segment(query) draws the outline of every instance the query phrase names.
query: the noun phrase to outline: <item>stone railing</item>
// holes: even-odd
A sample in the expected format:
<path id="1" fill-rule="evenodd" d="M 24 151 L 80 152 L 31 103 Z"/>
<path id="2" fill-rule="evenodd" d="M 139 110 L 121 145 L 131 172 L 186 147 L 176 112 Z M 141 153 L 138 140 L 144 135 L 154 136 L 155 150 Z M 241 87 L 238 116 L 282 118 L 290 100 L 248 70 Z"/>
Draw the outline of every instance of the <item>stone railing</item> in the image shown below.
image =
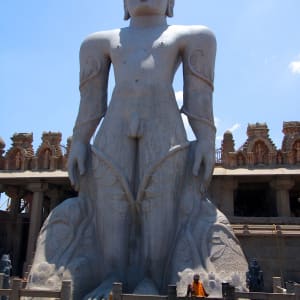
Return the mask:
<path id="1" fill-rule="evenodd" d="M 63 281 L 61 291 L 56 291 L 34 290 L 24 289 L 25 282 L 17 278 L 13 279 L 11 289 L 3 289 L 2 286 L 4 274 L 0 274 L 0 296 L 9 297 L 10 300 L 20 300 L 20 297 L 54 298 L 64 300 L 71 300 L 71 281 Z M 230 300 L 239 299 L 276 300 L 300 300 L 300 284 L 296 284 L 294 288 L 296 290 L 292 293 L 283 293 L 283 289 L 278 286 L 273 286 L 276 292 L 272 293 L 256 292 L 240 292 L 234 291 L 234 288 L 228 292 L 224 290 L 222 298 L 208 298 L 211 299 L 219 299 Z M 176 285 L 169 285 L 167 295 L 147 295 L 127 294 L 123 294 L 122 287 L 122 283 L 114 283 L 112 290 L 112 300 L 167 300 L 186 299 L 188 297 L 176 297 Z M 193 297 L 190 299 L 198 299 Z"/>
<path id="2" fill-rule="evenodd" d="M 7 289 L 3 289 L 2 286 L 3 287 L 4 274 L 0 274 L 0 295 L 0 299 L 6 299 L 3 297 L 9 297 L 10 300 L 18 300 L 22 297 L 31 297 L 48 298 L 52 298 L 64 300 L 70 300 L 71 298 L 71 281 L 63 281 L 62 283 L 62 287 L 60 291 L 50 291 L 34 290 L 24 289 L 24 284 L 27 283 L 21 280 L 23 279 L 15 278 L 13 279 L 11 288 Z"/>
<path id="3" fill-rule="evenodd" d="M 190 298 L 184 297 L 177 297 L 176 292 L 176 285 L 169 285 L 168 288 L 168 294 L 166 295 L 153 295 L 123 294 L 122 287 L 122 283 L 114 283 L 113 285 L 112 294 L 113 300 L 166 300 L 187 299 L 201 299 L 194 297 Z M 220 298 L 210 298 L 212 297 L 208 298 L 211 300 L 216 299 L 222 299 Z"/>

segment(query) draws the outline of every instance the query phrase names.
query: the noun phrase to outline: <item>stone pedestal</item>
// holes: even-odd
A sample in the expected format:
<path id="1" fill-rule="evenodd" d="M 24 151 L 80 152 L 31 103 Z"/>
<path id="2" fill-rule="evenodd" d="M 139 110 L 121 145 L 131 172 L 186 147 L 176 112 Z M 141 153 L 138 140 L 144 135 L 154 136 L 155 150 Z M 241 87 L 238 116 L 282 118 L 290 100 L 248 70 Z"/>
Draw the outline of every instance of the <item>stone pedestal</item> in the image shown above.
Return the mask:
<path id="1" fill-rule="evenodd" d="M 272 277 L 273 285 L 273 293 L 278 293 L 278 289 L 281 288 L 282 288 L 282 278 L 280 277 Z"/>
<path id="2" fill-rule="evenodd" d="M 122 290 L 123 288 L 122 283 L 113 283 L 112 293 L 113 295 L 113 300 L 121 300 L 122 298 Z"/>

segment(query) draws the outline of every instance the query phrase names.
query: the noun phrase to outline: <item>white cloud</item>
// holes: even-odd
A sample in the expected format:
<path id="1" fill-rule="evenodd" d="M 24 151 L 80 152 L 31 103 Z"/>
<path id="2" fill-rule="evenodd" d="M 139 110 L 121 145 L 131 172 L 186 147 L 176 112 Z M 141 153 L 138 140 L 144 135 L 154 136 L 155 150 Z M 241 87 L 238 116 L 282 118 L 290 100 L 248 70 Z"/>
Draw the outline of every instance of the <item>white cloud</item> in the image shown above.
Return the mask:
<path id="1" fill-rule="evenodd" d="M 227 129 L 232 133 L 241 127 L 241 124 L 238 123 L 234 124 L 231 128 Z"/>
<path id="2" fill-rule="evenodd" d="M 294 61 L 289 64 L 289 69 L 290 69 L 292 73 L 296 74 L 300 74 L 300 60 L 296 60 L 298 61 Z"/>

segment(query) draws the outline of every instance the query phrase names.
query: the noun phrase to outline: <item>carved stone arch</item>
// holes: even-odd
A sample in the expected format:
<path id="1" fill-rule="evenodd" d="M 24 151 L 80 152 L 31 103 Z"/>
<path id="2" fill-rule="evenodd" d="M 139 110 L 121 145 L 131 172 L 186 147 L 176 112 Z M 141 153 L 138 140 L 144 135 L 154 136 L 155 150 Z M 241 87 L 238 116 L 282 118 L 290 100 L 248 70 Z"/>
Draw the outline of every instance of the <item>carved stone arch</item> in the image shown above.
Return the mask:
<path id="1" fill-rule="evenodd" d="M 262 140 L 257 140 L 254 144 L 252 149 L 254 156 L 254 165 L 261 165 L 259 164 L 267 165 L 268 163 L 268 157 L 270 150 L 266 143 Z"/>
<path id="2" fill-rule="evenodd" d="M 296 140 L 295 141 L 292 146 L 293 160 L 295 164 L 300 164 L 300 138 Z"/>
<path id="3" fill-rule="evenodd" d="M 246 164 L 246 157 L 242 151 L 238 151 L 236 157 L 237 167 L 245 166 Z"/>
<path id="4" fill-rule="evenodd" d="M 268 152 L 272 152 L 276 151 L 276 149 L 274 145 L 268 140 L 270 139 L 266 139 L 259 137 L 260 138 L 256 138 L 249 142 L 247 150 L 247 152 L 253 152 L 255 147 L 258 142 L 262 143 L 267 147 L 268 151 Z"/>
<path id="5" fill-rule="evenodd" d="M 8 151 L 5 158 L 5 169 L 8 170 L 23 170 L 25 169 L 25 165 L 26 155 L 25 150 L 20 147 L 15 147 Z"/>
<path id="6" fill-rule="evenodd" d="M 37 153 L 37 157 L 38 169 L 41 170 L 50 170 L 51 166 L 51 162 L 52 152 L 50 147 L 43 147 L 39 149 Z"/>
<path id="7" fill-rule="evenodd" d="M 5 156 L 5 170 L 28 170 L 32 168 L 32 161 L 34 157 L 34 153 L 32 145 L 33 137 L 33 133 L 15 133 L 11 139 L 12 141 L 12 147 L 8 151 Z"/>
<path id="8" fill-rule="evenodd" d="M 43 132 L 42 139 L 42 143 L 39 147 L 36 153 L 37 160 L 36 163 L 36 169 L 43 170 L 51 170 L 61 169 L 63 166 L 63 155 L 60 143 L 61 141 L 61 133 L 59 132 Z"/>
<path id="9" fill-rule="evenodd" d="M 291 122 L 284 122 L 283 124 L 283 128 L 284 138 L 282 144 L 282 152 L 283 150 L 286 154 L 292 151 L 293 146 L 295 142 L 296 141 L 300 139 L 300 122 L 293 121 Z"/>
<path id="10" fill-rule="evenodd" d="M 247 152 L 252 152 L 253 154 L 254 165 L 258 165 L 262 164 L 265 165 L 269 165 L 273 163 L 275 163 L 276 155 L 276 149 L 274 145 L 269 141 L 269 139 L 260 138 L 256 138 L 251 141 L 248 146 Z"/>

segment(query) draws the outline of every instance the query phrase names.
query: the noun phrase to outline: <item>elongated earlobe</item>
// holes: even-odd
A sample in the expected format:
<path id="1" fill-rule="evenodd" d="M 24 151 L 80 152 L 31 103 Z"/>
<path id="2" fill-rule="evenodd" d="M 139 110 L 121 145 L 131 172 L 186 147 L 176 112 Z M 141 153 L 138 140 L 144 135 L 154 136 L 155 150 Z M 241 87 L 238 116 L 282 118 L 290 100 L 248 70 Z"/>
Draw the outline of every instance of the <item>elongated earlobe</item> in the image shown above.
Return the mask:
<path id="1" fill-rule="evenodd" d="M 169 0 L 168 2 L 168 6 L 166 15 L 169 17 L 173 17 L 174 11 L 175 0 Z"/>
<path id="2" fill-rule="evenodd" d="M 128 9 L 127 10 L 127 5 L 126 0 L 124 0 L 124 20 L 126 20 L 130 19 L 130 15 Z"/>

